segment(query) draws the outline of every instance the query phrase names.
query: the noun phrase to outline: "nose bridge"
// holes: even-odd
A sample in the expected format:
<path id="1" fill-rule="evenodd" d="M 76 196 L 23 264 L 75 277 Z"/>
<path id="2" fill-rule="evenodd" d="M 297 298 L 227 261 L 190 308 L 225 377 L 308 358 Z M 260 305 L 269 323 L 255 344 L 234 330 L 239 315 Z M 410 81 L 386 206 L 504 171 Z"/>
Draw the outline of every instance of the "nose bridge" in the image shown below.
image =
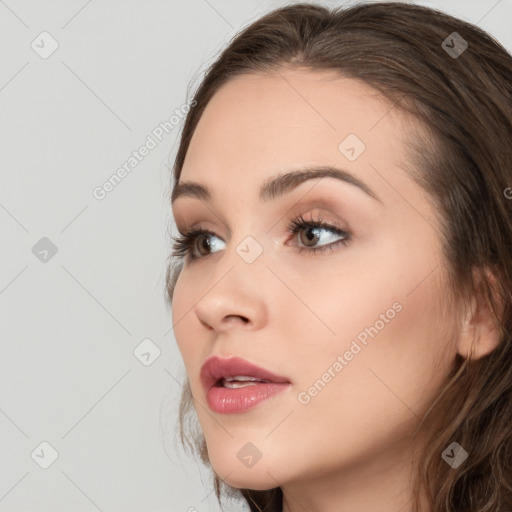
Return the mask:
<path id="1" fill-rule="evenodd" d="M 245 207 L 234 208 L 231 212 L 231 229 L 230 236 L 222 255 L 216 267 L 225 267 L 224 272 L 229 268 L 233 266 L 237 267 L 237 272 L 243 273 L 243 271 L 252 272 L 258 267 L 258 272 L 262 270 L 261 265 L 262 261 L 266 259 L 266 251 L 271 247 L 269 243 L 270 238 L 264 217 L 255 207 L 246 205 Z"/>
<path id="2" fill-rule="evenodd" d="M 254 235 L 238 236 L 238 243 L 235 232 L 230 243 L 229 242 L 216 264 L 209 284 L 202 299 L 196 304 L 195 311 L 201 323 L 211 325 L 216 331 L 228 325 L 233 317 L 241 317 L 244 321 L 244 325 L 248 323 L 253 327 L 262 325 L 266 317 L 269 288 L 265 285 L 269 273 L 267 268 L 263 241 L 258 241 Z"/>
<path id="3" fill-rule="evenodd" d="M 261 235 L 254 235 L 238 236 L 234 234 L 233 240 L 228 244 L 215 269 L 215 282 L 220 279 L 225 275 L 228 280 L 234 281 L 238 288 L 242 291 L 243 286 L 246 285 L 251 287 L 260 284 L 264 283 L 266 270 L 265 259 L 265 245 Z M 255 237 L 258 236 L 259 240 Z"/>

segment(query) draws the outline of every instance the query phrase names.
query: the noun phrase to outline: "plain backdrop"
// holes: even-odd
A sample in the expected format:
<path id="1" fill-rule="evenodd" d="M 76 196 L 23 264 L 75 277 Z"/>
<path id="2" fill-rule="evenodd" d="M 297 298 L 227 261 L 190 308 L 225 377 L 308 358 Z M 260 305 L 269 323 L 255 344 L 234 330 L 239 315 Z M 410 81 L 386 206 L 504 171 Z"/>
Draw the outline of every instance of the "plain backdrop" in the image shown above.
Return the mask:
<path id="1" fill-rule="evenodd" d="M 244 0 L 88 0 L 0 0 L 0 173 L 1 260 L 0 265 L 0 512 L 181 511 L 218 511 L 210 473 L 176 446 L 174 436 L 181 385 L 186 374 L 173 335 L 171 313 L 164 302 L 164 278 L 173 224 L 168 198 L 171 162 L 176 150 L 181 121 L 161 126 L 190 99 L 206 66 L 240 29 L 269 10 L 293 2 Z M 417 2 L 441 9 L 481 26 L 512 50 L 512 0 L 439 1 Z M 161 135 L 154 147 L 131 168 L 127 162 L 155 131 Z M 102 185 L 122 166 L 131 170 L 108 192 Z M 343 1 L 323 1 L 326 6 L 343 5 Z M 231 510 L 246 510 L 242 505 L 233 504 Z"/>

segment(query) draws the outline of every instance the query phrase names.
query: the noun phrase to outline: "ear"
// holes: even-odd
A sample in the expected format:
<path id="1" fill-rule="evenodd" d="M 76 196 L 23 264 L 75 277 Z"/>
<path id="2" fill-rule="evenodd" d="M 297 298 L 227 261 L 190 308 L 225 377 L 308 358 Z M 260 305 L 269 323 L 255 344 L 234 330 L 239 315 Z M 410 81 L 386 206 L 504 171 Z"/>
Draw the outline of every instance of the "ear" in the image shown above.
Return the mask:
<path id="1" fill-rule="evenodd" d="M 484 272 L 492 289 L 493 296 L 498 307 L 499 315 L 503 310 L 503 300 L 499 290 L 495 276 L 488 270 L 480 270 L 474 272 L 476 287 L 476 291 L 473 297 L 464 317 L 457 347 L 460 355 L 466 359 L 479 359 L 489 354 L 499 346 L 501 336 L 499 331 L 493 318 L 491 307 L 486 298 L 482 284 Z"/>

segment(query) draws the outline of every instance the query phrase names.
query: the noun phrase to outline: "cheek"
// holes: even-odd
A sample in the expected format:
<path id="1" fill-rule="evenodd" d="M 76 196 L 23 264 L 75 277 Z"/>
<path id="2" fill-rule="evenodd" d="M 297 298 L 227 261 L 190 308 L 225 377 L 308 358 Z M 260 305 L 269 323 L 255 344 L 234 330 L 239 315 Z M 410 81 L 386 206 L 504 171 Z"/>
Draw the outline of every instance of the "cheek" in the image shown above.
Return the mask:
<path id="1" fill-rule="evenodd" d="M 302 365 L 299 391 L 306 392 L 305 400 L 311 399 L 311 408 L 328 415 L 335 415 L 343 423 L 350 417 L 357 422 L 371 422 L 371 416 L 364 418 L 365 412 L 360 409 L 361 403 L 373 414 L 386 416 L 406 411 L 412 417 L 423 410 L 432 399 L 451 367 L 455 356 L 454 347 L 449 344 L 450 319 L 441 308 L 439 300 L 442 264 L 437 258 L 437 253 L 425 246 L 423 252 L 402 249 L 407 245 L 394 246 L 381 241 L 379 257 L 374 252 L 371 260 L 363 257 L 354 259 L 350 269 L 319 278 L 315 270 L 309 273 L 310 285 L 297 289 L 299 295 L 312 305 L 317 318 L 295 305 L 289 312 L 287 329 L 296 336 L 292 356 L 298 367 Z M 339 404 L 339 408 L 332 408 L 333 403 Z"/>
<path id="2" fill-rule="evenodd" d="M 368 301 L 364 315 L 356 310 L 340 313 L 339 318 L 345 318 L 335 325 L 341 334 L 328 343 L 324 352 L 313 366 L 314 370 L 308 372 L 310 386 L 317 382 L 322 395 L 318 394 L 317 405 L 319 410 L 330 411 L 334 402 L 340 405 L 334 415 L 343 423 L 350 417 L 358 424 L 371 425 L 375 418 L 388 418 L 389 422 L 402 421 L 404 416 L 414 420 L 415 415 L 420 416 L 435 396 L 450 368 L 454 358 L 449 342 L 448 327 L 441 322 L 442 313 L 438 308 L 437 287 L 431 282 L 409 295 L 395 295 L 382 290 L 381 301 Z M 337 376 L 322 389 L 324 381 L 329 381 L 328 369 Z"/>
<path id="3" fill-rule="evenodd" d="M 446 330 L 439 321 L 440 315 L 437 299 L 437 288 L 432 281 L 410 294 L 395 295 L 388 287 L 380 290 L 380 300 L 369 298 L 363 313 L 357 311 L 361 308 L 338 309 L 338 316 L 329 318 L 338 335 L 334 337 L 328 333 L 316 338 L 316 349 L 303 350 L 296 339 L 297 348 L 293 352 L 294 367 L 301 369 L 295 391 L 293 413 L 272 435 L 272 446 L 284 450 L 290 466 L 300 467 L 306 459 L 311 470 L 325 470 L 330 464 L 353 463 L 394 447 L 396 453 L 405 453 L 407 440 L 418 425 L 421 417 L 434 399 L 450 365 L 448 358 L 438 367 L 440 356 L 446 345 Z M 291 432 L 301 432 L 300 441 L 301 450 L 296 450 L 290 446 Z M 366 343 L 361 342 L 357 334 L 366 333 Z M 379 317 L 380 312 L 385 315 L 388 310 L 387 323 Z M 397 297 L 401 307 L 391 307 Z M 345 356 L 343 365 L 339 361 L 338 356 Z M 348 350 L 350 361 L 345 355 Z"/>
<path id="4" fill-rule="evenodd" d="M 182 272 L 177 281 L 175 286 L 172 304 L 172 310 L 173 332 L 187 371 L 191 370 L 191 363 L 193 358 L 200 355 L 198 351 L 200 336 L 199 330 L 204 328 L 199 325 L 197 321 L 194 321 L 194 312 L 193 307 L 196 300 L 191 292 L 194 285 L 191 281 L 190 276 Z"/>

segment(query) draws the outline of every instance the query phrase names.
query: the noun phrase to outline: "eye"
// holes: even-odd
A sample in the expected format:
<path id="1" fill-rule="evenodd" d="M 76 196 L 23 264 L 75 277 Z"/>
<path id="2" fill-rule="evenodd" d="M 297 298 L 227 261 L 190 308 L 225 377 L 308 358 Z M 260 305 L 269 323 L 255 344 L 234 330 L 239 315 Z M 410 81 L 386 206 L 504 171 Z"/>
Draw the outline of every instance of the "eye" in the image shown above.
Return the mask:
<path id="1" fill-rule="evenodd" d="M 210 250 L 215 247 L 216 244 L 211 242 L 212 237 L 218 238 L 214 233 L 208 230 L 200 229 L 189 229 L 191 230 L 186 230 L 177 237 L 173 237 L 174 243 L 172 257 L 185 257 L 190 260 L 201 259 L 208 255 Z M 194 253 L 194 250 L 198 250 L 199 256 Z"/>
<path id="2" fill-rule="evenodd" d="M 336 249 L 339 245 L 347 245 L 351 238 L 351 233 L 339 227 L 327 223 L 319 216 L 317 219 L 307 220 L 301 214 L 293 219 L 287 231 L 293 235 L 299 234 L 298 239 L 300 243 L 298 247 L 298 252 L 307 251 L 314 254 L 320 252 L 331 251 Z M 320 242 L 322 238 L 327 239 L 327 241 L 338 238 L 339 239 L 319 246 L 314 246 Z M 331 236 L 324 237 L 320 236 L 322 232 L 330 232 Z M 299 236 L 303 232 L 305 236 Z"/>
<path id="3" fill-rule="evenodd" d="M 306 251 L 313 254 L 319 252 L 334 250 L 341 245 L 346 245 L 351 239 L 351 233 L 338 227 L 328 224 L 320 217 L 317 219 L 307 220 L 300 215 L 291 221 L 286 231 L 294 236 L 299 234 L 298 239 L 300 243 L 296 244 L 298 252 Z M 186 230 L 177 237 L 173 237 L 174 242 L 172 257 L 184 257 L 190 262 L 204 258 L 212 253 L 211 251 L 217 249 L 219 244 L 215 243 L 215 239 L 221 240 L 216 234 L 211 231 L 202 229 L 191 229 Z M 323 245 L 316 246 L 323 239 L 327 239 L 328 243 L 332 238 L 339 239 Z M 322 232 L 330 232 L 332 236 L 322 237 Z M 302 232 L 306 236 L 299 236 Z"/>

